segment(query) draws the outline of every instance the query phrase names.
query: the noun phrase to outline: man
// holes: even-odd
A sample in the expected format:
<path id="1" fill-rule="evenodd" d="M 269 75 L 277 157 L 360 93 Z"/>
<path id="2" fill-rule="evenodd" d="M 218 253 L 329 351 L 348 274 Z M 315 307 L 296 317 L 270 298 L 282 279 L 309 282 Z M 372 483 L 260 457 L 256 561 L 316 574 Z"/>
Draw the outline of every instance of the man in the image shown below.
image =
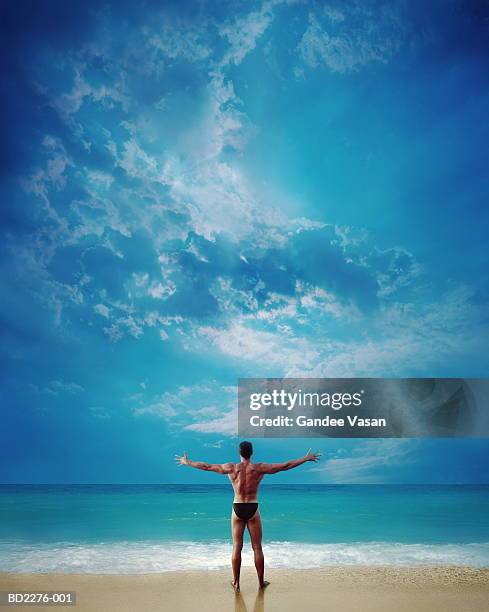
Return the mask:
<path id="1" fill-rule="evenodd" d="M 262 527 L 258 504 L 257 496 L 259 485 L 265 474 L 273 474 L 297 467 L 309 461 L 315 462 L 319 460 L 320 452 L 310 453 L 310 449 L 304 457 L 280 463 L 252 463 L 251 458 L 253 451 L 252 442 L 244 441 L 239 444 L 240 463 L 209 464 L 209 463 L 190 460 L 185 451 L 183 456 L 176 455 L 176 461 L 178 465 L 186 465 L 199 469 L 228 475 L 234 490 L 234 500 L 231 515 L 231 521 L 233 541 L 232 566 L 233 572 L 233 587 L 239 591 L 240 585 L 241 553 L 243 545 L 243 535 L 246 526 L 248 528 L 254 553 L 254 560 L 260 588 L 265 588 L 270 583 L 264 580 L 264 557 L 262 549 Z"/>

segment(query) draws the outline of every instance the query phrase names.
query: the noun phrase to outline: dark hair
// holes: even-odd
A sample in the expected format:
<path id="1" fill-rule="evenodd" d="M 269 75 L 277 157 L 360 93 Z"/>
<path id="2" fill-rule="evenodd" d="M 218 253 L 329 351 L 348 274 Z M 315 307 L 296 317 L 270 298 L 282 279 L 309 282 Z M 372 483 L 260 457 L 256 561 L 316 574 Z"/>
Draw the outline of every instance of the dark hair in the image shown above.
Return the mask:
<path id="1" fill-rule="evenodd" d="M 244 441 L 240 443 L 239 448 L 240 455 L 245 459 L 249 459 L 253 453 L 253 447 L 251 442 L 248 441 Z"/>

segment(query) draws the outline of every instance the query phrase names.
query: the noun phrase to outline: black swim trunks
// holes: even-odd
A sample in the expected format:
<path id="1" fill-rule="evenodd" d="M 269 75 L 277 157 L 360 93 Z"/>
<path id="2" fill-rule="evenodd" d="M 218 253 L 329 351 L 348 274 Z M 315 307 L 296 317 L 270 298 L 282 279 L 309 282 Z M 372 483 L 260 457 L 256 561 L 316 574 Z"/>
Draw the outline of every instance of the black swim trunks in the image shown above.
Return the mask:
<path id="1" fill-rule="evenodd" d="M 258 508 L 258 503 L 255 502 L 251 503 L 233 503 L 233 508 L 235 513 L 237 517 L 247 522 L 249 520 L 254 516 Z"/>

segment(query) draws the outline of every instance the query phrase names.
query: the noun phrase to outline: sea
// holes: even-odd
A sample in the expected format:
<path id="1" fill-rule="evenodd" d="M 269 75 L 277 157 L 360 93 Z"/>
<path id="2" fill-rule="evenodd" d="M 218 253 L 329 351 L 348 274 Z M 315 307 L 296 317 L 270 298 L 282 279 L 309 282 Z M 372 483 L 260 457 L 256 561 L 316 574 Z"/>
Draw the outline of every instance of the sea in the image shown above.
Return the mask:
<path id="1" fill-rule="evenodd" d="M 213 570 L 229 567 L 231 551 L 230 522 L 232 491 L 228 484 L 207 486 L 197 485 L 0 485 L 0 572 L 66 572 L 106 574 L 135 574 L 181 570 Z M 458 565 L 489 568 L 489 486 L 363 485 L 263 485 L 260 490 L 260 511 L 263 523 L 264 552 L 267 566 L 275 568 L 314 568 L 349 565 L 415 566 L 424 565 Z M 243 556 L 243 566 L 253 566 L 251 546 L 246 534 Z"/>

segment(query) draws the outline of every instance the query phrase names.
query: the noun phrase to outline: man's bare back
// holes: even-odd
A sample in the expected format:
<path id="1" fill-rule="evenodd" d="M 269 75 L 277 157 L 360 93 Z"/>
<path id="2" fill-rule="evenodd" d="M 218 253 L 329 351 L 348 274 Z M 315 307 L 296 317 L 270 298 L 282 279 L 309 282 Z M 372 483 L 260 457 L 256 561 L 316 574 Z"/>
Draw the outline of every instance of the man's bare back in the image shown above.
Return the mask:
<path id="1" fill-rule="evenodd" d="M 308 453 L 303 457 L 281 463 L 251 463 L 251 457 L 253 450 L 251 442 L 242 442 L 239 447 L 241 459 L 239 463 L 212 464 L 190 460 L 185 452 L 182 456 L 176 456 L 177 465 L 186 465 L 199 469 L 228 475 L 234 490 L 233 508 L 231 512 L 231 522 L 233 541 L 232 567 L 233 571 L 233 587 L 238 590 L 241 564 L 241 552 L 243 545 L 243 536 L 245 528 L 248 529 L 254 553 L 255 565 L 260 587 L 264 589 L 269 583 L 264 578 L 264 558 L 262 548 L 262 529 L 261 518 L 258 506 L 258 491 L 261 481 L 265 475 L 289 470 L 309 461 L 317 462 L 321 453 Z"/>
<path id="2" fill-rule="evenodd" d="M 234 490 L 234 502 L 238 503 L 257 502 L 258 489 L 261 481 L 265 474 L 261 468 L 261 464 L 254 464 L 249 461 L 244 461 L 237 464 L 233 464 L 232 470 L 228 475 Z"/>

